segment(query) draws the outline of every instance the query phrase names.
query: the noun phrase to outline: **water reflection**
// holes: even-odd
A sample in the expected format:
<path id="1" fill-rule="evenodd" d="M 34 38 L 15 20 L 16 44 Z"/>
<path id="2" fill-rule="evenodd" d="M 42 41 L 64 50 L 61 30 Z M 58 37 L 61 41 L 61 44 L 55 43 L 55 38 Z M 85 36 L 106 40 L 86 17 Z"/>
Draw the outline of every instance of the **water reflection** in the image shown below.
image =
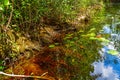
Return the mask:
<path id="1" fill-rule="evenodd" d="M 119 45 L 120 39 L 120 35 L 119 31 L 116 30 L 118 29 L 116 29 L 119 24 L 114 22 L 115 21 L 113 17 L 112 16 L 113 21 L 112 19 L 112 24 L 110 25 L 105 25 L 103 28 L 103 30 L 102 34 L 109 34 L 112 36 L 108 39 L 111 41 L 110 43 L 106 45 L 107 44 L 102 43 L 103 47 L 99 52 L 101 55 L 102 59 L 97 62 L 95 62 L 92 64 L 94 67 L 94 71 L 93 73 L 89 73 L 93 76 L 99 76 L 95 79 L 98 80 L 120 80 L 120 56 L 119 56 L 120 54 L 116 56 L 109 54 L 108 53 L 109 50 L 116 50 L 118 51 L 120 46 Z"/>
<path id="2" fill-rule="evenodd" d="M 94 67 L 94 73 L 91 73 L 91 75 L 95 75 L 93 76 L 98 75 L 100 76 L 95 79 L 97 80 L 119 80 L 119 76 L 116 72 L 115 74 L 115 71 L 114 71 L 112 66 L 106 66 L 104 65 L 104 61 L 98 61 L 100 62 L 95 62 L 93 63 Z"/>

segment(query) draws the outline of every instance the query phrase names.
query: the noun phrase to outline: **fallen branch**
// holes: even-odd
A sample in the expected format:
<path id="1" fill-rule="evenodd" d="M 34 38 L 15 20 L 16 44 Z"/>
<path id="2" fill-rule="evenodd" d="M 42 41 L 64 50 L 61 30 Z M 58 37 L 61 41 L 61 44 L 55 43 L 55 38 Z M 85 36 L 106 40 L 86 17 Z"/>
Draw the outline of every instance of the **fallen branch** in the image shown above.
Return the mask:
<path id="1" fill-rule="evenodd" d="M 49 72 L 47 72 L 44 73 L 40 76 L 35 76 L 25 75 L 21 75 L 9 74 L 5 73 L 1 71 L 0 70 L 0 74 L 11 77 L 15 77 L 24 78 L 35 78 L 46 79 L 44 76 L 45 75 Z"/>

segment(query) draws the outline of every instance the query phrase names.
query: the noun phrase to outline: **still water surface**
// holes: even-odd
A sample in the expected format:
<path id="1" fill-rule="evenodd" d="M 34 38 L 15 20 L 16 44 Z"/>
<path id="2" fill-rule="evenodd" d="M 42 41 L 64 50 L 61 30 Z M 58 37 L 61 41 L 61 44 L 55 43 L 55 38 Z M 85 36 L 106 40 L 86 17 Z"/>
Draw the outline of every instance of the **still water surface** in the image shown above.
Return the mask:
<path id="1" fill-rule="evenodd" d="M 100 44 L 104 46 L 99 50 L 99 52 L 100 56 L 101 54 L 101 59 L 99 61 L 95 61 L 92 65 L 94 66 L 94 72 L 91 72 L 90 75 L 95 76 L 99 76 L 95 79 L 98 80 L 120 80 L 120 54 L 116 55 L 112 55 L 108 53 L 111 50 L 116 50 L 119 54 L 120 52 L 120 18 L 119 20 L 120 14 L 117 13 L 120 13 L 120 9 L 117 9 L 117 10 L 116 14 L 107 14 L 107 16 L 111 17 L 108 19 L 111 19 L 111 23 L 103 25 L 103 29 L 98 33 L 103 34 L 108 34 L 111 36 L 107 39 L 111 41 L 107 44 L 103 43 Z"/>

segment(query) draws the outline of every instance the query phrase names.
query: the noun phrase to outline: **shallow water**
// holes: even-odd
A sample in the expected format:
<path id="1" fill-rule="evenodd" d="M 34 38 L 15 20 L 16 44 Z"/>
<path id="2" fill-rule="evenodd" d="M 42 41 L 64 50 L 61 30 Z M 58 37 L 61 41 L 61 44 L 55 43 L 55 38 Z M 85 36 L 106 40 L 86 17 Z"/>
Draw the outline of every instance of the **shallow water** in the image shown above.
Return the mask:
<path id="1" fill-rule="evenodd" d="M 112 22 L 109 22 L 103 25 L 103 29 L 98 33 L 100 34 L 108 34 L 111 36 L 107 38 L 109 39 L 108 40 L 110 41 L 108 44 L 102 43 L 101 44 L 103 47 L 98 51 L 101 56 L 101 59 L 99 61 L 95 61 L 92 65 L 94 66 L 94 71 L 89 74 L 92 76 L 97 76 L 96 80 L 120 80 L 120 19 L 119 16 L 120 18 L 119 12 L 120 14 L 120 8 L 115 6 L 118 9 L 114 10 L 112 10 L 117 12 L 114 12 L 114 15 L 113 12 L 111 14 L 112 9 L 112 8 L 108 10 L 111 10 L 111 11 L 106 14 L 107 16 L 110 15 L 108 19 L 112 19 L 110 21 Z M 119 54 L 115 55 L 114 55 L 107 53 L 111 50 L 114 50 L 118 52 Z M 112 7 L 114 7 L 113 5 Z"/>

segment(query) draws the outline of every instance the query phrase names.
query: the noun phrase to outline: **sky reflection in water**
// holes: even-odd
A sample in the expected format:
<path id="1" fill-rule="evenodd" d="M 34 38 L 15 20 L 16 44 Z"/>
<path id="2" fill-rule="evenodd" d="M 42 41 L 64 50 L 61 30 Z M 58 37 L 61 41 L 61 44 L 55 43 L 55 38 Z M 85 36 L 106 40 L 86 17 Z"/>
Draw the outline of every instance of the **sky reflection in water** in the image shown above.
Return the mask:
<path id="1" fill-rule="evenodd" d="M 113 39 L 112 38 L 118 38 L 117 35 L 119 35 L 115 33 L 111 30 L 113 29 L 110 29 L 109 25 L 105 25 L 103 28 L 103 33 L 111 34 L 111 39 L 112 41 L 109 43 L 111 44 L 105 45 L 103 47 L 99 52 L 101 55 L 103 59 L 98 61 L 99 62 L 95 62 L 92 64 L 94 67 L 94 72 L 89 74 L 93 75 L 91 76 L 100 75 L 95 79 L 98 80 L 120 80 L 120 57 L 119 56 L 115 56 L 107 53 L 108 51 L 112 49 L 112 50 L 116 50 Z M 116 35 L 113 35 L 114 34 Z M 115 36 L 117 37 L 114 37 Z"/>

